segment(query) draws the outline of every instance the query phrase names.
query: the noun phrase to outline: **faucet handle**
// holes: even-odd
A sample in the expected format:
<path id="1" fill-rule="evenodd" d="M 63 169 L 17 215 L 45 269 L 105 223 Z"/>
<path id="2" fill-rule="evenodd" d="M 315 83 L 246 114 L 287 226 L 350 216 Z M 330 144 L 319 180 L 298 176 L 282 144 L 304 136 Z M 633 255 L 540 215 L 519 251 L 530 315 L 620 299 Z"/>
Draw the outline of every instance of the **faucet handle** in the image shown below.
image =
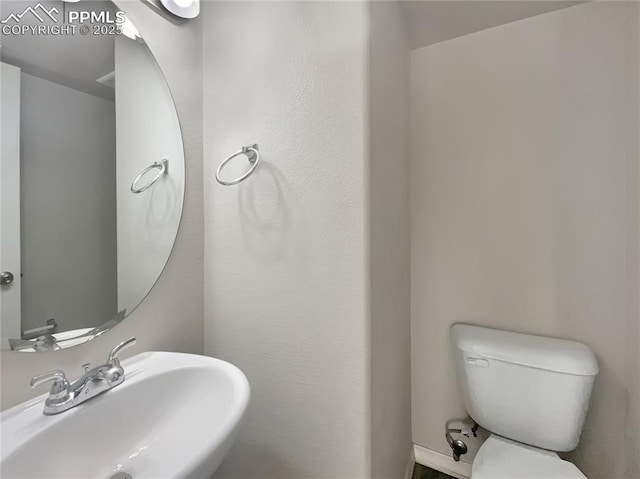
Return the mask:
<path id="1" fill-rule="evenodd" d="M 108 363 L 112 364 L 117 367 L 120 367 L 120 362 L 117 356 L 122 350 L 132 346 L 136 344 L 136 337 L 132 337 L 128 339 L 115 346 L 111 351 L 108 358 Z"/>
<path id="2" fill-rule="evenodd" d="M 50 392 L 49 400 L 60 401 L 66 400 L 70 396 L 71 386 L 64 372 L 60 370 L 53 370 L 33 377 L 30 382 L 30 386 L 34 388 L 49 381 L 53 381 Z"/>

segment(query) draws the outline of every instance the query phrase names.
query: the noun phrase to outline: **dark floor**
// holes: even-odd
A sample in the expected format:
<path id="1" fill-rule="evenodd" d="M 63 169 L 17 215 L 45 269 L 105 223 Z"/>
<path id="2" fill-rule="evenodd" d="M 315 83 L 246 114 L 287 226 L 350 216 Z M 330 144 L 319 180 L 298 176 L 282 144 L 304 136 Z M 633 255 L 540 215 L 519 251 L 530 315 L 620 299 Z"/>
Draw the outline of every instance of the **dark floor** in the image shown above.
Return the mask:
<path id="1" fill-rule="evenodd" d="M 455 479 L 453 477 L 443 473 L 418 464 L 415 464 L 412 475 L 412 479 Z"/>

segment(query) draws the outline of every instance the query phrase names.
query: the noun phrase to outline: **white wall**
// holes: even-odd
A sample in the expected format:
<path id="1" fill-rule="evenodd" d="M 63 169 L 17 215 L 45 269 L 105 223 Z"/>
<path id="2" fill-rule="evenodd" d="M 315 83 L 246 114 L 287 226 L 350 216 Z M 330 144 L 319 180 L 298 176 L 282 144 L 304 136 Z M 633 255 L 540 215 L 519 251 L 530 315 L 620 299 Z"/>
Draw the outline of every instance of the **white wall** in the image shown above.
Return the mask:
<path id="1" fill-rule="evenodd" d="M 115 107 L 113 102 L 27 74 L 21 74 L 21 162 L 22 325 L 23 331 L 44 326 L 49 318 L 54 318 L 61 331 L 97 326 L 113 318 L 116 313 L 116 197 Z"/>
<path id="2" fill-rule="evenodd" d="M 170 92 L 158 65 L 146 44 L 135 41 L 120 35 L 115 42 L 115 55 L 117 174 L 117 311 L 132 311 L 146 295 L 162 271 L 173 246 L 182 211 L 184 191 L 184 152 L 178 119 Z M 131 186 L 134 179 L 149 166 L 164 159 L 168 160 L 167 172 L 150 188 L 138 194 L 132 193 Z M 154 169 L 144 175 L 135 186 L 139 189 L 146 185 L 160 172 Z"/>
<path id="3" fill-rule="evenodd" d="M 623 475 L 631 478 L 640 476 L 640 438 L 637 433 L 640 429 L 640 356 L 640 159 L 640 81 L 640 53 L 632 51 L 633 45 L 640 45 L 640 8 L 636 8 L 634 13 L 632 9 L 627 16 L 628 44 L 632 50 L 628 60 L 628 67 L 631 72 L 637 72 L 627 76 L 628 118 L 626 124 L 629 141 L 627 145 L 627 186 L 626 190 L 627 218 L 627 319 L 626 349 L 629 362 L 627 367 L 628 387 L 627 408 L 624 440 L 626 445 Z"/>
<path id="4" fill-rule="evenodd" d="M 370 157 L 369 186 L 370 247 L 371 331 L 371 478 L 399 478 L 403 476 L 409 460 L 412 445 L 411 428 L 410 301 L 410 207 L 409 180 L 409 44 L 403 19 L 397 2 L 376 1 L 369 3 L 369 153 Z"/>
<path id="5" fill-rule="evenodd" d="M 170 23 L 141 2 L 130 0 L 116 0 L 138 27 L 165 74 L 175 102 L 181 124 L 185 147 L 186 167 L 186 194 L 180 230 L 175 246 L 164 273 L 146 299 L 126 320 L 111 331 L 88 343 L 68 350 L 46 353 L 29 354 L 1 351 L 0 406 L 4 409 L 25 399 L 42 393 L 47 387 L 33 391 L 27 384 L 33 375 L 51 369 L 62 368 L 73 378 L 82 373 L 81 364 L 88 362 L 104 361 L 110 348 L 118 342 L 133 335 L 137 336 L 138 344 L 124 353 L 123 357 L 151 350 L 183 351 L 197 353 L 202 353 L 202 281 L 203 271 L 202 172 L 201 49 L 199 20 L 181 24 Z"/>
<path id="6" fill-rule="evenodd" d="M 450 323 L 462 321 L 525 332 L 583 340 L 596 351 L 600 367 L 582 440 L 577 452 L 570 456 L 590 479 L 639 478 L 638 412 L 638 204 L 638 4 L 634 2 L 593 2 L 488 30 L 414 51 L 412 55 L 412 341 L 413 431 L 415 443 L 449 454 L 442 430 L 447 418 L 463 415 L 455 383 L 448 336 Z"/>
<path id="7" fill-rule="evenodd" d="M 215 477 L 272 478 L 369 478 L 368 399 L 367 234 L 365 139 L 366 28 L 367 8 L 364 3 L 304 2 L 205 2 L 202 6 L 204 28 L 205 222 L 205 353 L 236 363 L 247 375 L 253 391 L 246 424 L 230 455 Z M 216 183 L 213 175 L 220 162 L 243 145 L 258 142 L 264 161 L 252 176 L 238 186 L 224 187 Z M 242 159 L 226 173 L 230 178 L 247 164 Z"/>

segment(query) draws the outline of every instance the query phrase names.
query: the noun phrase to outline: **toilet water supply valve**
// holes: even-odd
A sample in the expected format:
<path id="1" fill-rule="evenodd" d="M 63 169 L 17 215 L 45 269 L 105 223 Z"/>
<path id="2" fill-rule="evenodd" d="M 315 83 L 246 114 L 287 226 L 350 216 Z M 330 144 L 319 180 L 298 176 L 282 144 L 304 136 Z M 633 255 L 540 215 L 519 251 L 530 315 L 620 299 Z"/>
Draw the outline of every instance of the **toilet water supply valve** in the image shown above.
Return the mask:
<path id="1" fill-rule="evenodd" d="M 473 426 L 469 427 L 468 420 L 461 420 L 454 419 L 447 421 L 445 427 L 445 435 L 447 442 L 451 448 L 454 461 L 458 462 L 460 460 L 460 456 L 466 454 L 468 450 L 466 443 L 460 439 L 453 439 L 452 434 L 461 434 L 466 437 L 477 437 L 477 430 L 479 426 L 477 423 L 473 422 Z M 450 427 L 451 422 L 459 422 L 463 423 L 463 427 L 455 428 Z"/>

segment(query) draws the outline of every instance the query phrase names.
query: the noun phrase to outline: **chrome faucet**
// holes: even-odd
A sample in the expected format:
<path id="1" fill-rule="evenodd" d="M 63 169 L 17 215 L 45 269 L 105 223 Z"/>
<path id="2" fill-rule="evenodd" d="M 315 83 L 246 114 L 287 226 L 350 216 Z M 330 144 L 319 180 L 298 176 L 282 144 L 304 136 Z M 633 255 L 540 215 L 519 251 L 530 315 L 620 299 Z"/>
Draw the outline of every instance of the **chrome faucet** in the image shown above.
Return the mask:
<path id="1" fill-rule="evenodd" d="M 53 381 L 49 396 L 45 401 L 43 413 L 47 415 L 59 414 L 80 404 L 122 383 L 125 378 L 123 369 L 117 356 L 122 350 L 135 344 L 137 339 L 133 337 L 114 347 L 110 353 L 106 363 L 89 370 L 79 379 L 73 383 L 69 382 L 64 372 L 56 369 L 31 378 L 30 386 L 34 388 L 48 381 Z"/>

